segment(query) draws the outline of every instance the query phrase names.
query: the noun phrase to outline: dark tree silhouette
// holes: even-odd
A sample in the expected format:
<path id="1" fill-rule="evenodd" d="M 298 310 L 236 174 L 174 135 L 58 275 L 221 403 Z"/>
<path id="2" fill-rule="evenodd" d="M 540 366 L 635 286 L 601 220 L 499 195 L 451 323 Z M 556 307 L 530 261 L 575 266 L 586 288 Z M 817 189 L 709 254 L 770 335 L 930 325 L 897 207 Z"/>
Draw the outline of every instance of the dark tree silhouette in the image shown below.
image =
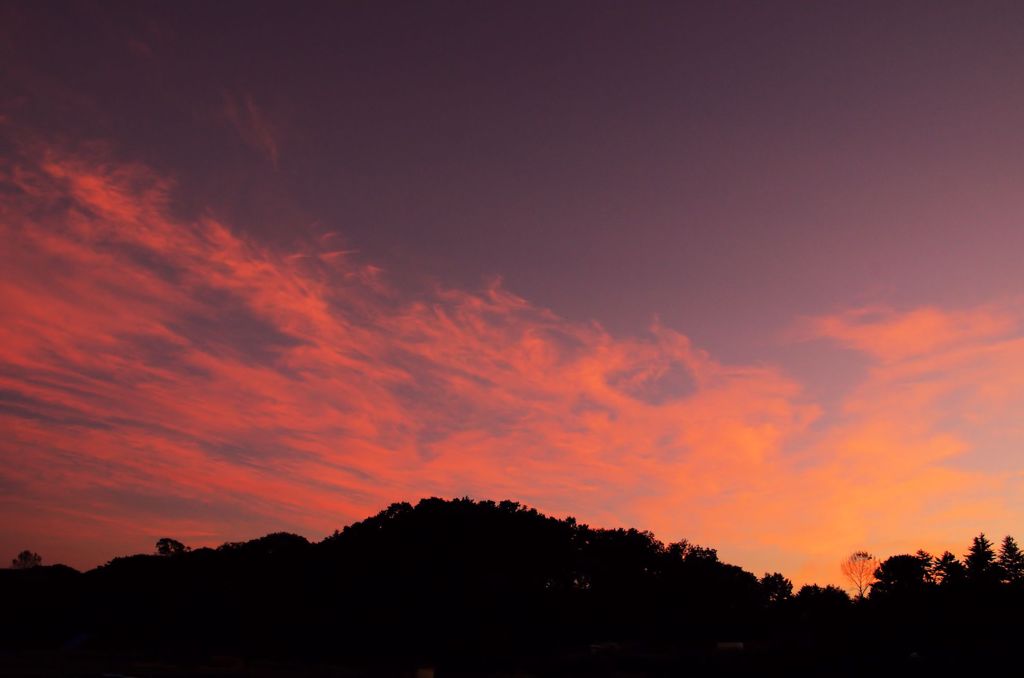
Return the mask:
<path id="1" fill-rule="evenodd" d="M 954 554 L 947 550 L 933 561 L 931 568 L 931 576 L 932 580 L 944 587 L 956 586 L 963 583 L 966 578 L 966 570 L 964 566 Z"/>
<path id="2" fill-rule="evenodd" d="M 37 567 L 42 564 L 42 559 L 40 555 L 29 550 L 24 550 L 17 555 L 12 561 L 11 567 L 14 569 L 27 569 Z"/>
<path id="3" fill-rule="evenodd" d="M 920 548 L 914 555 L 924 563 L 925 568 L 924 577 L 925 583 L 930 584 L 936 583 L 934 572 L 935 558 L 932 554 Z"/>
<path id="4" fill-rule="evenodd" d="M 760 584 L 769 603 L 776 604 L 780 603 L 791 598 L 793 593 L 793 585 L 791 581 L 780 573 L 766 573 L 760 580 Z"/>
<path id="5" fill-rule="evenodd" d="M 801 587 L 793 600 L 803 609 L 815 612 L 831 612 L 843 609 L 850 605 L 851 599 L 848 593 L 843 589 L 837 586 L 829 585 L 823 587 L 816 584 L 809 584 Z"/>
<path id="6" fill-rule="evenodd" d="M 702 547 L 691 543 L 686 540 L 682 540 L 668 545 L 668 553 L 674 557 L 678 557 L 684 560 L 693 561 L 701 561 L 718 562 L 717 549 Z"/>
<path id="7" fill-rule="evenodd" d="M 414 504 L 397 503 L 316 543 L 286 532 L 194 551 L 170 538 L 159 540 L 155 554 L 121 557 L 83 574 L 59 565 L 0 571 L 0 675 L 24 675 L 3 663 L 15 654 L 29 650 L 31 660 L 62 648 L 85 642 L 83 657 L 129 657 L 195 666 L 211 657 L 268 660 L 288 666 L 281 675 L 305 675 L 302 666 L 336 664 L 348 675 L 367 675 L 357 667 L 382 668 L 376 675 L 411 675 L 415 666 L 441 666 L 445 675 L 680 675 L 700 666 L 699 675 L 860 675 L 870 666 L 887 675 L 901 671 L 911 653 L 917 653 L 915 675 L 970 675 L 979 662 L 1016 667 L 1024 587 L 995 581 L 991 588 L 971 586 L 958 559 L 948 552 L 935 559 L 923 552 L 893 556 L 878 565 L 878 581 L 858 605 L 838 586 L 804 585 L 794 596 L 792 582 L 776 571 L 761 578 L 719 560 L 716 550 L 682 541 L 666 545 L 642 529 L 595 529 L 574 520 L 550 518 L 518 503 L 430 498 Z M 1005 541 L 999 560 L 1017 561 L 1015 543 Z M 742 654 L 720 652 L 723 643 L 747 647 Z M 95 666 L 71 675 L 96 675 Z"/>
<path id="8" fill-rule="evenodd" d="M 991 583 L 999 579 L 999 574 L 992 543 L 987 539 L 984 533 L 980 533 L 973 541 L 969 550 L 964 559 L 967 577 L 971 581 L 977 583 Z"/>
<path id="9" fill-rule="evenodd" d="M 1014 583 L 1024 580 L 1024 555 L 1021 551 L 1018 544 L 1012 536 L 1006 535 L 1001 544 L 997 562 L 1004 580 L 1007 583 Z"/>
<path id="10" fill-rule="evenodd" d="M 161 556 L 170 556 L 179 555 L 190 550 L 183 543 L 171 538 L 165 537 L 160 539 L 156 543 L 156 553 Z"/>
<path id="11" fill-rule="evenodd" d="M 902 554 L 890 557 L 881 563 L 875 573 L 876 581 L 871 590 L 872 597 L 900 597 L 917 595 L 923 592 L 932 579 L 929 570 L 931 563 L 931 558 L 927 554 L 921 555 Z"/>

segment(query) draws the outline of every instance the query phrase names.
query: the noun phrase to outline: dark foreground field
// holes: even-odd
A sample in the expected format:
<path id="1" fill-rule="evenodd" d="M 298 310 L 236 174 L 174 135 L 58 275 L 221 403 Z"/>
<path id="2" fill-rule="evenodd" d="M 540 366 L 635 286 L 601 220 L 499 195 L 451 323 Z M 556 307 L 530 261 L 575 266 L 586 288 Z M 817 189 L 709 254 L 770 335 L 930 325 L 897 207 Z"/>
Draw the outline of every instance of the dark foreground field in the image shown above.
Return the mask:
<path id="1" fill-rule="evenodd" d="M 275 660 L 219 656 L 187 660 L 158 660 L 86 653 L 30 652 L 7 655 L 0 659 L 0 676 L 41 677 L 55 676 L 164 678 L 201 676 L 210 678 L 307 676 L 314 677 L 444 678 L 449 677 L 519 678 L 565 676 L 629 677 L 636 676 L 739 676 L 767 675 L 818 676 L 970 676 L 995 671 L 1016 675 L 1020 664 L 994 647 L 974 657 L 965 656 L 875 653 L 868 651 L 850 656 L 802 651 L 783 647 L 759 647 L 740 650 L 719 650 L 712 648 L 656 647 L 639 644 L 613 648 L 578 648 L 544 656 L 508 656 L 462 660 L 453 657 L 437 663 L 409 661 L 400 657 L 365 658 L 356 662 L 305 661 L 301 659 Z"/>

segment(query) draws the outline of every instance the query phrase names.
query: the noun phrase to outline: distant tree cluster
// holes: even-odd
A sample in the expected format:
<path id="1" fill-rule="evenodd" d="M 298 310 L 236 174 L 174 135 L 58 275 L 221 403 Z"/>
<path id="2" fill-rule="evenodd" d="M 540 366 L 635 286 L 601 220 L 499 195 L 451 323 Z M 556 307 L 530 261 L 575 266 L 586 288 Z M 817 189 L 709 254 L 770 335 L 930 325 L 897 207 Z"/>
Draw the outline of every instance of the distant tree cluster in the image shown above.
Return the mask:
<path id="1" fill-rule="evenodd" d="M 170 538 L 165 537 L 160 539 L 156 543 L 156 554 L 162 556 L 173 556 L 183 554 L 190 550 L 180 541 Z"/>
<path id="2" fill-rule="evenodd" d="M 29 550 L 24 550 L 17 555 L 12 561 L 11 567 L 14 569 L 26 569 L 38 567 L 42 564 L 42 559 L 40 555 Z"/>
<path id="3" fill-rule="evenodd" d="M 843 563 L 842 572 L 858 591 L 860 598 L 869 587 L 872 597 L 911 595 L 933 588 L 953 589 L 962 587 L 989 588 L 1000 585 L 1017 586 L 1024 583 L 1024 555 L 1015 539 L 1009 535 L 1005 536 L 997 552 L 989 539 L 982 533 L 974 538 L 962 561 L 948 550 L 937 556 L 920 549 L 915 554 L 898 554 L 879 562 L 863 551 L 854 553 Z M 869 564 L 875 565 L 873 571 L 867 576 L 864 567 Z"/>

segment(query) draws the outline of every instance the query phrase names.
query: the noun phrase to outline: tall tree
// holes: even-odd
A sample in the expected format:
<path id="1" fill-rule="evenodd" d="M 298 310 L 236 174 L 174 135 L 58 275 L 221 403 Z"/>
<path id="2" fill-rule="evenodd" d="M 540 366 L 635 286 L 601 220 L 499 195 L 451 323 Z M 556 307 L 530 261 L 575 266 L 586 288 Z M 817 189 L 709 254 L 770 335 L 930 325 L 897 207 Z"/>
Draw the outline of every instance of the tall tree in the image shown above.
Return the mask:
<path id="1" fill-rule="evenodd" d="M 865 551 L 856 551 L 840 563 L 841 570 L 844 576 L 851 584 L 857 598 L 862 600 L 869 589 L 876 580 L 875 572 L 879 566 L 879 561 L 872 555 Z"/>
<path id="2" fill-rule="evenodd" d="M 840 613 L 851 604 L 850 595 L 843 589 L 833 585 L 822 587 L 815 584 L 803 585 L 793 599 L 793 604 L 803 613 L 819 619 L 825 618 Z"/>
<path id="3" fill-rule="evenodd" d="M 947 550 L 933 561 L 931 569 L 931 575 L 933 580 L 944 586 L 953 586 L 963 582 L 966 577 L 966 571 L 964 566 L 954 554 Z"/>
<path id="4" fill-rule="evenodd" d="M 1024 554 L 1017 543 L 1012 536 L 1006 535 L 1001 544 L 997 562 L 1001 571 L 1002 576 L 1007 583 L 1012 583 L 1024 580 Z"/>
<path id="5" fill-rule="evenodd" d="M 936 581 L 934 574 L 935 557 L 931 554 L 923 549 L 919 549 L 915 554 L 920 561 L 925 564 L 925 581 L 929 584 L 934 584 Z"/>
<path id="6" fill-rule="evenodd" d="M 169 556 L 178 555 L 189 550 L 181 541 L 165 537 L 160 539 L 156 543 L 156 551 L 158 555 L 165 556 Z"/>
<path id="7" fill-rule="evenodd" d="M 27 569 L 40 566 L 42 563 L 42 559 L 40 555 L 34 552 L 28 550 L 24 550 L 17 555 L 12 561 L 12 568 L 17 569 Z"/>
<path id="8" fill-rule="evenodd" d="M 904 596 L 917 594 L 925 590 L 930 582 L 929 566 L 931 562 L 930 555 L 927 559 L 919 555 L 902 554 L 893 556 L 881 563 L 875 573 L 876 580 L 871 590 L 872 599 L 876 596 Z"/>
<path id="9" fill-rule="evenodd" d="M 991 581 L 998 578 L 995 553 L 992 545 L 983 532 L 974 538 L 971 546 L 964 560 L 968 578 L 975 582 Z"/>
<path id="10" fill-rule="evenodd" d="M 779 603 L 792 597 L 793 589 L 793 585 L 791 581 L 780 573 L 767 573 L 761 578 L 760 583 L 762 588 L 769 603 Z"/>

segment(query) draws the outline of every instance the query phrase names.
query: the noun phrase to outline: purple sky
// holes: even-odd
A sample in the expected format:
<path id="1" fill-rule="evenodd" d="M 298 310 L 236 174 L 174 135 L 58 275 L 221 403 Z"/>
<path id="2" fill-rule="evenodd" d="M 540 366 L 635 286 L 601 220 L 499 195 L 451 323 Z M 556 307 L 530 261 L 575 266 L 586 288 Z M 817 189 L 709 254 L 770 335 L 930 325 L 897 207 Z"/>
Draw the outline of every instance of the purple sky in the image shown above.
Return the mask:
<path id="1" fill-rule="evenodd" d="M 1017 376 L 981 389 L 980 375 L 1017 375 L 1024 278 L 1024 9 L 1019 3 L 252 2 L 79 3 L 0 2 L 0 148 L 7 219 L 58 231 L 48 211 L 84 199 L 73 177 L 105 177 L 105 188 L 140 203 L 150 200 L 119 166 L 170 182 L 158 210 L 172 231 L 208 218 L 273 254 L 306 251 L 310 246 L 379 272 L 388 287 L 389 308 L 429 303 L 445 291 L 483 295 L 500 278 L 500 288 L 551 315 L 569 335 L 598 323 L 617 342 L 645 336 L 656 318 L 720 367 L 770 371 L 795 389 L 786 401 L 815 413 L 774 438 L 760 461 L 795 481 L 791 496 L 769 499 L 765 488 L 744 485 L 742 502 L 720 509 L 741 522 L 760 500 L 812 506 L 841 475 L 834 452 L 868 435 L 882 458 L 946 440 L 958 452 L 924 458 L 900 487 L 920 498 L 890 532 L 879 534 L 850 527 L 875 520 L 885 501 L 860 497 L 835 500 L 852 508 L 819 529 L 845 535 L 820 553 L 804 543 L 764 540 L 713 528 L 701 515 L 734 500 L 709 488 L 691 503 L 645 498 L 643 485 L 574 503 L 572 493 L 469 479 L 463 484 L 390 485 L 368 481 L 378 492 L 334 521 L 360 518 L 362 509 L 416 491 L 519 494 L 551 510 L 648 525 L 668 540 L 687 534 L 723 544 L 723 552 L 751 568 L 773 563 L 825 580 L 832 563 L 854 547 L 880 550 L 940 545 L 959 549 L 979 529 L 998 530 L 1023 516 L 1015 497 L 1024 465 L 1017 461 L 1023 440 L 1011 414 L 1024 397 Z M 289 327 L 243 314 L 224 320 L 236 347 L 292 336 Z M 3 388 L 21 400 L 46 361 L 12 351 Z M 914 407 L 901 434 L 915 440 L 889 438 L 868 404 L 889 401 Z M 252 537 L 277 526 L 270 518 L 222 522 L 203 539 Z M 3 512 L 13 519 L 46 497 L 9 477 L 16 491 Z M 27 193 L 18 176 L 70 183 L 66 197 Z M 125 529 L 109 548 L 148 548 L 148 535 Z M 30 433 L 4 463 L 44 456 Z M 30 537 L 29 529 L 0 531 L 0 544 L 13 551 Z M 65 558 L 88 566 L 101 555 L 68 546 Z M 190 325 L 178 334 L 200 347 L 208 325 Z M 493 412 L 476 424 L 494 436 L 504 418 Z M 919 403 L 901 390 L 927 383 L 935 386 Z M 76 535 L 75 517 L 55 518 L 69 541 Z M 865 477 L 872 498 L 897 490 Z M 288 525 L 312 535 L 322 523 L 297 519 Z M 971 481 L 944 483 L 932 475 L 970 473 Z M 143 257 L 139 275 L 159 275 L 158 265 Z M 420 426 L 438 414 L 417 410 L 407 415 Z M 664 517 L 680 506 L 693 508 L 695 518 Z M 10 257 L 27 262 L 28 246 L 17 243 Z M 936 506 L 959 517 L 943 529 Z M 792 532 L 804 529 L 796 516 L 780 517 Z M 156 500 L 108 504 L 108 512 Z M 7 308 L 8 319 L 24 320 L 17 307 Z M 6 273 L 11 291 L 22 279 Z M 682 390 L 703 389 L 681 378 Z"/>

